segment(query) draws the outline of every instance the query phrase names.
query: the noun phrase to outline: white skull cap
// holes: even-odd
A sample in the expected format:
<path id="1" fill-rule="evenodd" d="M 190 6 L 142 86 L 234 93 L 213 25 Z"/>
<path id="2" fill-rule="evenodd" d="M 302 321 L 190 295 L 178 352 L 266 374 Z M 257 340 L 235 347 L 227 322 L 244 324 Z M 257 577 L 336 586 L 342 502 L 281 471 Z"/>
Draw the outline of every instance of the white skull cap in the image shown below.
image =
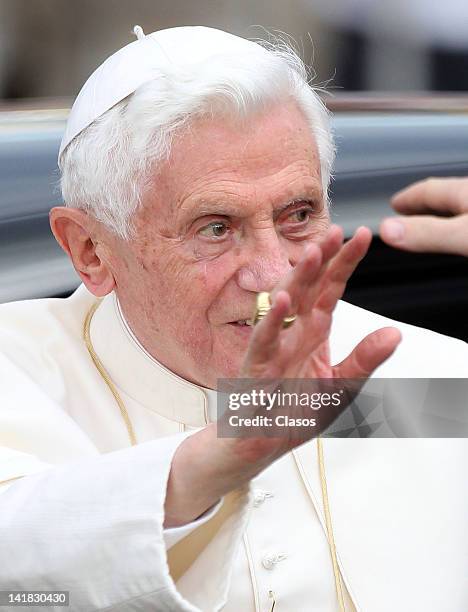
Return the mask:
<path id="1" fill-rule="evenodd" d="M 201 26 L 185 26 L 161 30 L 145 36 L 140 26 L 135 26 L 134 30 L 137 40 L 121 48 L 101 64 L 88 79 L 79 93 L 71 109 L 59 151 L 59 164 L 62 153 L 72 140 L 98 118 L 145 83 L 158 77 L 164 77 L 165 67 L 176 64 L 187 67 L 206 60 L 217 55 L 237 53 L 242 54 L 264 52 L 263 48 L 258 44 L 220 30 Z"/>

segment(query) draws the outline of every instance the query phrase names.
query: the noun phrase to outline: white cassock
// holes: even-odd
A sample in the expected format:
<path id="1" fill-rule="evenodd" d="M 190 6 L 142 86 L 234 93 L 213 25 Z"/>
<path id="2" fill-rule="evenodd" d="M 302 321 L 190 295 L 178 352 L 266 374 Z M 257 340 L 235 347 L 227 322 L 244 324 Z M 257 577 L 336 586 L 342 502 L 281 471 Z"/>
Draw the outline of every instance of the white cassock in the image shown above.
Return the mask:
<path id="1" fill-rule="evenodd" d="M 71 611 L 118 610 L 269 612 L 275 597 L 275 612 L 333 612 L 338 610 L 330 553 L 326 535 L 315 440 L 284 456 L 255 479 L 250 488 L 234 491 L 192 525 L 163 531 L 165 490 L 172 457 L 187 435 L 213 418 L 213 393 L 186 381 L 164 368 L 143 350 L 126 325 L 113 294 L 103 299 L 91 322 L 90 335 L 95 350 L 121 396 L 139 442 L 130 448 L 127 430 L 115 399 L 94 365 L 83 340 L 83 321 L 96 299 L 83 286 L 68 299 L 53 299 L 7 304 L 0 307 L 0 482 L 0 589 L 69 590 Z M 323 439 L 326 473 L 340 573 L 345 586 L 346 609 L 367 612 L 462 612 L 468 609 L 468 525 L 467 444 L 461 439 Z M 383 377 L 468 377 L 468 351 L 465 343 L 403 324 L 395 324 L 403 331 L 403 343 L 377 374 Z M 335 313 L 331 344 L 333 361 L 340 361 L 366 333 L 394 322 L 342 302 Z"/>

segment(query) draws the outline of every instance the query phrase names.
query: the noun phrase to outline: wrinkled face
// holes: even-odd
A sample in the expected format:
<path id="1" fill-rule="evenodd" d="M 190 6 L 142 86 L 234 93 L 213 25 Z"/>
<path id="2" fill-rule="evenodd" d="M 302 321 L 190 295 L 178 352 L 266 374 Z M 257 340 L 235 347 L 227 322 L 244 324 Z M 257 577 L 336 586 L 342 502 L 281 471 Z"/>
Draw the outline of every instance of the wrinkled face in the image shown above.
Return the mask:
<path id="1" fill-rule="evenodd" d="M 113 248 L 113 263 L 117 294 L 128 323 L 147 351 L 172 371 L 189 380 L 215 389 L 217 378 L 237 376 L 253 329 L 243 321 L 252 317 L 257 292 L 271 290 L 299 259 L 311 241 L 318 241 L 328 229 L 329 221 L 321 186 L 320 165 L 316 146 L 304 117 L 295 104 L 274 107 L 268 112 L 241 124 L 223 120 L 203 119 L 195 123 L 175 140 L 169 161 L 159 168 L 136 216 L 136 239 L 129 242 L 117 241 Z"/>

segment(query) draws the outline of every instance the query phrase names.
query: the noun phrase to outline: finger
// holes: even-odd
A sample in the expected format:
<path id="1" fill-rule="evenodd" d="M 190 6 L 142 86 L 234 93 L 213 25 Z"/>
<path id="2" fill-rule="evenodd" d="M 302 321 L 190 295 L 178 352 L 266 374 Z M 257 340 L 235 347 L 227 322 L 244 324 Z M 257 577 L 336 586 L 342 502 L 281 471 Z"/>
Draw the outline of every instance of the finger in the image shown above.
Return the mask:
<path id="1" fill-rule="evenodd" d="M 391 199 L 391 205 L 398 213 L 405 214 L 418 214 L 430 212 L 434 212 L 442 214 L 458 214 L 461 212 L 468 211 L 468 178 L 457 178 L 430 178 L 415 183 L 395 194 Z"/>
<path id="2" fill-rule="evenodd" d="M 333 368 L 333 375 L 338 378 L 350 379 L 359 378 L 367 378 L 374 372 L 376 368 L 389 358 L 401 341 L 401 332 L 395 328 L 389 327 L 382 328 L 366 336 L 354 349 L 347 358 Z"/>
<path id="3" fill-rule="evenodd" d="M 291 306 L 291 299 L 289 295 L 286 291 L 282 290 L 277 293 L 274 299 L 271 307 L 266 316 L 256 324 L 249 345 L 246 357 L 244 370 L 246 370 L 247 374 L 254 377 L 258 374 L 258 368 L 271 361 L 272 357 L 278 350 L 280 341 L 280 333 L 283 328 L 283 320 L 289 311 Z"/>
<path id="4" fill-rule="evenodd" d="M 330 227 L 326 235 L 323 240 L 319 245 L 321 249 L 322 253 L 322 262 L 326 263 L 332 259 L 337 253 L 341 247 L 343 243 L 344 238 L 343 231 L 341 227 L 333 224 Z"/>
<path id="5" fill-rule="evenodd" d="M 395 217 L 383 220 L 380 226 L 380 235 L 383 241 L 393 247 L 413 252 L 451 253 L 468 256 L 468 214 L 446 219 L 430 216 Z"/>
<path id="6" fill-rule="evenodd" d="M 332 312 L 335 307 L 337 302 L 342 296 L 346 287 L 346 284 L 360 262 L 368 251 L 372 238 L 372 233 L 367 227 L 360 227 L 356 231 L 352 239 L 347 242 L 329 265 L 328 269 L 321 283 L 320 292 L 314 307 L 327 312 Z"/>
<path id="7" fill-rule="evenodd" d="M 338 226 L 332 225 L 321 243 L 317 245 L 310 245 L 307 250 L 304 257 L 298 264 L 289 278 L 281 288 L 287 291 L 291 297 L 292 305 L 290 314 L 296 314 L 301 315 L 310 310 L 310 293 L 314 291 L 314 287 L 318 287 L 319 280 L 323 274 L 330 259 L 334 257 L 341 247 L 343 240 L 343 234 L 342 229 Z"/>
<path id="8" fill-rule="evenodd" d="M 333 260 L 343 247 L 343 232 L 341 228 L 333 225 L 327 238 L 320 246 L 322 253 L 322 265 L 315 279 L 311 280 L 303 285 L 301 289 L 302 293 L 301 298 L 296 308 L 295 312 L 299 315 L 308 315 L 310 312 L 321 290 L 323 279 L 327 272 L 330 265 Z"/>

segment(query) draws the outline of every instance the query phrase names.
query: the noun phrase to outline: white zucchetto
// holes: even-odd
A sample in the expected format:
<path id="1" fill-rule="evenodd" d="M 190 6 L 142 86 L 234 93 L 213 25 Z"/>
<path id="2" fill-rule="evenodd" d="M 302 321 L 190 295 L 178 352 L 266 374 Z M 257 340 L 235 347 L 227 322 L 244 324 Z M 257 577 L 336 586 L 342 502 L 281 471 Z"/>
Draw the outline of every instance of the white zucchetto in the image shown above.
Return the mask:
<path id="1" fill-rule="evenodd" d="M 162 30 L 146 35 L 140 26 L 135 26 L 134 30 L 137 40 L 125 46 L 113 54 L 96 69 L 83 86 L 76 99 L 71 110 L 59 151 L 59 160 L 64 150 L 73 139 L 98 118 L 145 83 L 153 79 L 164 78 L 168 66 L 176 64 L 185 68 L 224 54 L 256 54 L 266 52 L 261 46 L 253 42 L 217 29 L 200 26 L 185 26 Z"/>

